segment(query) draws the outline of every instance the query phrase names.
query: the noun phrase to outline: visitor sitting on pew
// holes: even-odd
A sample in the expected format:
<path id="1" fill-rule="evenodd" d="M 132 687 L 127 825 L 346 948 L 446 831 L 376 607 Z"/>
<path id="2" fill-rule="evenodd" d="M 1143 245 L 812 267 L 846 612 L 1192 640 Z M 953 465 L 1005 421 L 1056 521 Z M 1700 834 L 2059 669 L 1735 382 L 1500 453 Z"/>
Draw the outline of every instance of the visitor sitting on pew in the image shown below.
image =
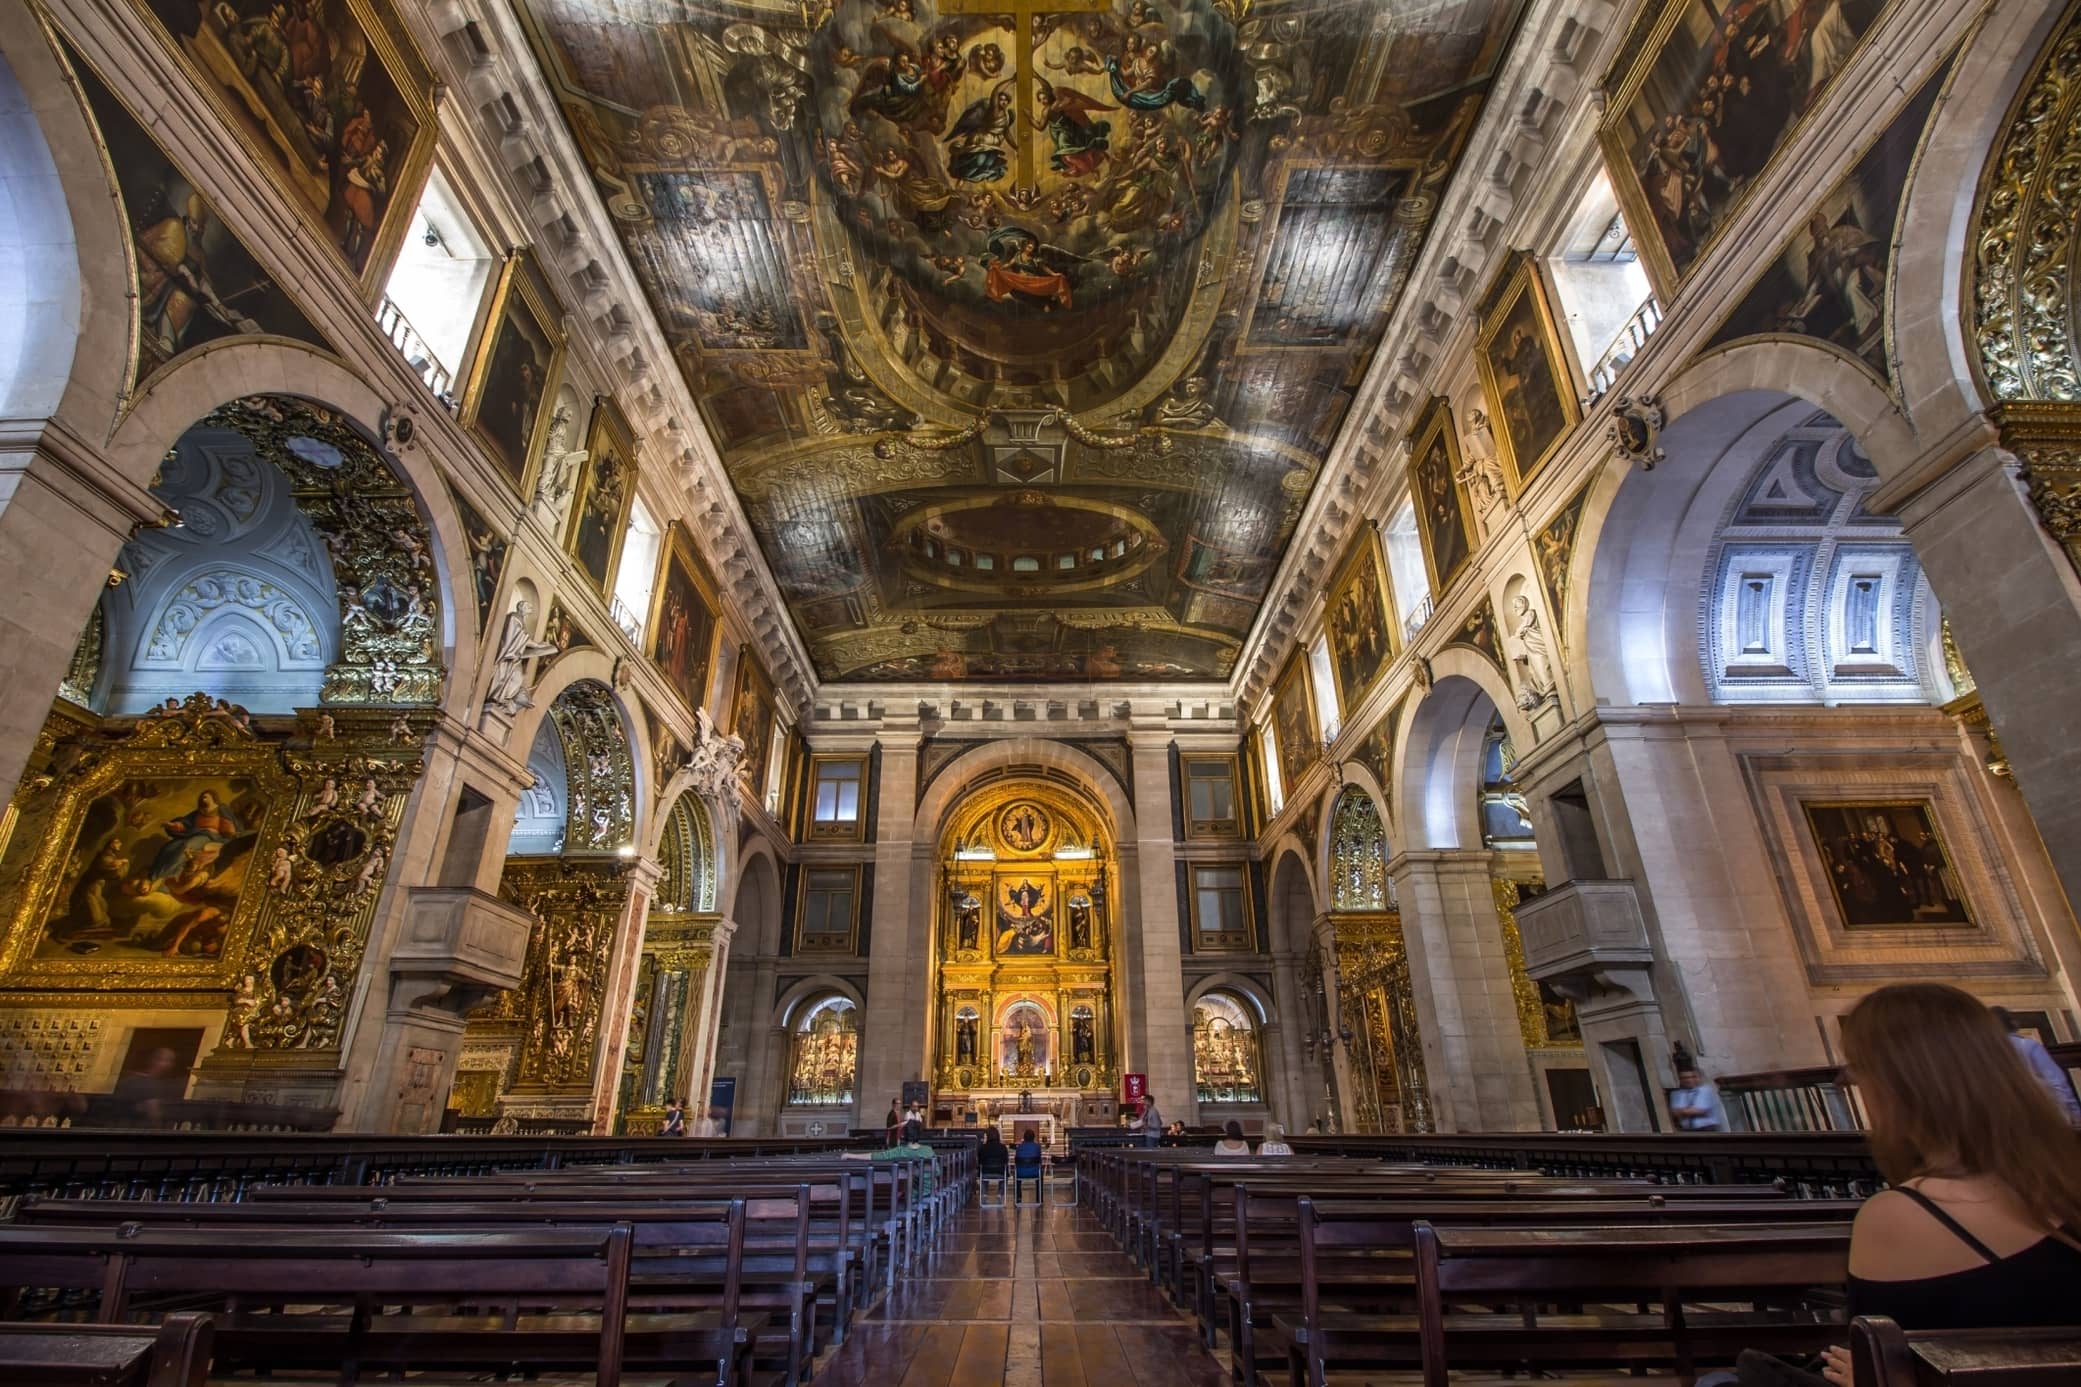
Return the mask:
<path id="1" fill-rule="evenodd" d="M 1999 1019 L 1969 994 L 1941 983 L 1886 986 L 1862 999 L 1842 1023 L 1845 1051 L 1871 1123 L 1870 1144 L 1879 1170 L 1894 1187 L 1867 1200 L 1855 1220 L 1849 1256 L 1849 1315 L 1885 1315 L 1909 1330 L 2081 1325 L 2081 1168 L 2074 1134 L 2051 1095 L 2016 1057 Z M 1852 1378 L 1848 1350 L 1829 1349 L 1824 1376 L 1846 1387 Z"/>
<path id="2" fill-rule="evenodd" d="M 1163 1137 L 1176 1139 L 1185 1137 L 1189 1134 L 1186 1125 L 1180 1120 L 1175 1120 L 1164 1130 Z"/>
<path id="3" fill-rule="evenodd" d="M 1021 1129 L 1021 1138 L 1014 1152 L 1014 1204 L 1021 1202 L 1023 1183 L 1029 1180 L 1034 1181 L 1037 1203 L 1041 1200 L 1040 1182 L 1042 1173 L 1043 1150 L 1036 1138 L 1032 1128 Z"/>
<path id="4" fill-rule="evenodd" d="M 1249 1144 L 1244 1138 L 1240 1122 L 1232 1119 L 1225 1124 L 1224 1137 L 1213 1146 L 1213 1155 L 1247 1157 L 1252 1153 Z"/>
<path id="5" fill-rule="evenodd" d="M 1292 1148 L 1284 1139 L 1284 1130 L 1281 1124 L 1273 1123 L 1268 1126 L 1268 1136 L 1260 1144 L 1257 1154 L 1262 1157 L 1294 1155 Z"/>
<path id="6" fill-rule="evenodd" d="M 992 1127 L 986 1132 L 984 1141 L 978 1153 L 978 1174 L 980 1178 L 1003 1180 L 1010 1152 L 1004 1143 L 998 1128 Z"/>

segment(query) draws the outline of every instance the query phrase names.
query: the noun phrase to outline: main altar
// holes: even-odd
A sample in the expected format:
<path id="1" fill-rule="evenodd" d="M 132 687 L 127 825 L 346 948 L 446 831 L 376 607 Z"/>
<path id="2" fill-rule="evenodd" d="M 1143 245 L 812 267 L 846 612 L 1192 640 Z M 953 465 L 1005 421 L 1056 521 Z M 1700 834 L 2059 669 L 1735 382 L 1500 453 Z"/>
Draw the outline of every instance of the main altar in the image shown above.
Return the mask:
<path id="1" fill-rule="evenodd" d="M 1075 1125 L 1108 1104 L 1117 1082 L 1114 955 L 1109 904 L 1114 858 L 1100 810 L 1066 785 L 1038 780 L 998 784 L 976 793 L 955 815 L 942 849 L 941 885 L 935 907 L 936 1000 L 933 1033 L 935 1107 L 960 1122 L 1041 1119 L 1050 1127 Z"/>

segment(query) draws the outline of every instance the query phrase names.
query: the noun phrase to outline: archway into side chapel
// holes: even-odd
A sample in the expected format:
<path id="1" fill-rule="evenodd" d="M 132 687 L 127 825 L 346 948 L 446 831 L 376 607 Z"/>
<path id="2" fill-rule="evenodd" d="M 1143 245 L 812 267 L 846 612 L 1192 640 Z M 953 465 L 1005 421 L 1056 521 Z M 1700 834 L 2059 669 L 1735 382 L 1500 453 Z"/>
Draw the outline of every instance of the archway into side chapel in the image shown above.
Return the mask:
<path id="1" fill-rule="evenodd" d="M 1062 1128 L 1108 1108 L 1118 1081 L 1121 1025 L 1117 1010 L 1119 872 L 1116 842 L 1109 819 L 1092 797 L 1066 784 L 1037 777 L 1010 777 L 975 788 L 949 809 L 938 841 L 940 861 L 933 910 L 934 1003 L 931 1061 L 938 1108 L 987 1122 L 1002 1114 L 1046 1114 Z"/>

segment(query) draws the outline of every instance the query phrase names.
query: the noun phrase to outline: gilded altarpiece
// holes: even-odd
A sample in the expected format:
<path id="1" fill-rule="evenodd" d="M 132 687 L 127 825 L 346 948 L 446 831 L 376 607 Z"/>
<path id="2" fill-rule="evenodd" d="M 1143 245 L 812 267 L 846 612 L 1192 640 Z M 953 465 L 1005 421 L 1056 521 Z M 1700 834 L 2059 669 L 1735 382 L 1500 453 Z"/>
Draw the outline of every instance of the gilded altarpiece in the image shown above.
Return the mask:
<path id="1" fill-rule="evenodd" d="M 61 703 L 53 712 L 8 811 L 0 865 L 0 895 L 11 904 L 0 954 L 0 1007 L 61 1005 L 80 1014 L 147 1010 L 226 1011 L 216 1049 L 202 1063 L 196 1095 L 326 1104 L 336 1084 L 342 1031 L 407 799 L 418 781 L 425 714 L 350 708 L 257 720 L 236 705 L 198 693 L 140 718 L 103 719 Z"/>
<path id="2" fill-rule="evenodd" d="M 695 1116 L 690 1098 L 696 1042 L 707 1022 L 701 1011 L 707 980 L 716 958 L 715 929 L 721 918 L 714 908 L 714 847 L 707 813 L 690 791 L 674 802 L 658 849 L 662 875 L 645 924 L 643 946 L 631 1001 L 616 1098 L 619 1130 L 635 1135 L 656 1134 L 668 1103 L 676 1098 L 687 1104 L 690 1127 Z"/>
<path id="3" fill-rule="evenodd" d="M 958 810 L 945 840 L 935 930 L 938 963 L 934 1037 L 935 1085 L 940 1097 L 956 1100 L 990 1090 L 1111 1091 L 1116 1079 L 1114 965 L 1110 897 L 1118 878 L 1112 850 L 1094 809 L 1064 787 L 1027 780 L 979 792 Z"/>
<path id="4" fill-rule="evenodd" d="M 1352 1078 L 1350 1113 L 1353 1127 L 1362 1132 L 1424 1132 L 1434 1129 L 1410 969 L 1399 913 L 1391 911 L 1332 914 L 1340 1041 L 1345 1044 Z"/>
<path id="5" fill-rule="evenodd" d="M 583 1116 L 590 1111 L 615 939 L 630 902 L 635 862 L 618 857 L 508 858 L 499 892 L 536 919 L 519 988 L 502 993 L 470 1027 L 473 1041 L 502 1033 L 513 1037 L 512 1085 L 497 1097 L 499 1115 L 518 1119 Z"/>

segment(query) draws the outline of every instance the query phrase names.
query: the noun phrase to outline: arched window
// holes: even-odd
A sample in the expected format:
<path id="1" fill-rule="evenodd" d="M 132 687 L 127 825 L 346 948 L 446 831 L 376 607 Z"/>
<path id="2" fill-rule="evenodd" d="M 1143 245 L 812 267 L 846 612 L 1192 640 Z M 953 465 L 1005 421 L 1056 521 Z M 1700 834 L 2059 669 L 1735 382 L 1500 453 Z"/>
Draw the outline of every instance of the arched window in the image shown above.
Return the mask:
<path id="1" fill-rule="evenodd" d="M 1240 998 L 1227 992 L 1208 992 L 1194 1005 L 1192 1031 L 1196 1100 L 1203 1104 L 1248 1104 L 1262 1102 L 1261 1069 L 1257 1030 L 1252 1009 Z"/>
<path id="2" fill-rule="evenodd" d="M 806 1009 L 796 1024 L 792 1037 L 788 1105 L 847 1107 L 853 1102 L 858 1058 L 858 1021 L 855 1003 L 841 996 L 827 996 Z"/>
<path id="3" fill-rule="evenodd" d="M 1358 787 L 1346 787 L 1335 804 L 1332 823 L 1332 909 L 1336 911 L 1384 911 L 1391 908 L 1386 873 L 1387 848 L 1385 830 L 1371 798 Z"/>

